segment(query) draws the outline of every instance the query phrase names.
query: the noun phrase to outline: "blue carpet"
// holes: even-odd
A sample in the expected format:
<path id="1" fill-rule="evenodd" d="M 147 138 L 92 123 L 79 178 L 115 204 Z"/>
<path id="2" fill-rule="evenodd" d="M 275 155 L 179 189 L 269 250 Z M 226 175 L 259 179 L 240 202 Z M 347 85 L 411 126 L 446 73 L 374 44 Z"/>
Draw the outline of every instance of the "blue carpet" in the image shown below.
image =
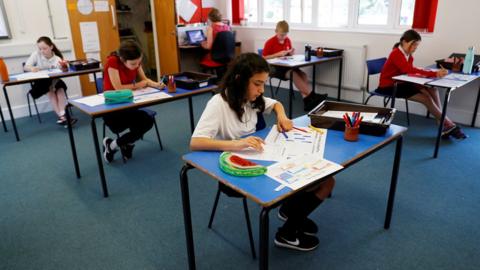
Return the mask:
<path id="1" fill-rule="evenodd" d="M 46 123 L 40 124 L 33 118 L 17 119 L 22 142 L 15 142 L 13 131 L 0 134 L 0 269 L 187 269 L 186 251 L 180 190 L 178 175 L 182 165 L 181 156 L 188 151 L 190 133 L 187 102 L 183 100 L 153 107 L 158 113 L 157 120 L 165 149 L 160 152 L 153 129 L 147 133 L 143 141 L 137 142 L 133 159 L 124 164 L 119 160 L 104 166 L 111 196 L 106 199 L 102 197 L 88 118 L 74 111 L 79 120 L 74 130 L 82 178 L 76 179 L 66 130 L 54 124 L 55 118 L 52 112 L 42 115 Z M 391 230 L 382 229 L 394 150 L 393 146 L 387 147 L 338 175 L 333 197 L 311 215 L 320 227 L 320 247 L 313 252 L 303 253 L 276 248 L 270 243 L 270 269 L 480 269 L 479 239 L 480 171 L 480 129 L 464 128 L 470 138 L 463 141 L 442 141 L 439 159 L 432 159 L 436 126 L 434 120 L 419 116 L 413 116 L 405 141 Z M 199 171 L 190 171 L 190 182 L 197 269 L 256 269 L 258 262 L 251 258 L 241 200 L 221 197 L 212 231 L 206 228 L 216 189 L 216 182 Z M 249 202 L 250 212 L 257 248 L 259 206 Z M 195 116 L 197 120 L 211 95 L 194 97 Z M 270 240 L 280 224 L 274 209 L 270 216 Z M 297 97 L 294 102 L 296 116 L 301 115 L 301 98 Z M 405 115 L 400 113 L 395 120 L 396 124 L 405 125 Z M 280 99 L 286 104 L 286 91 L 280 91 Z M 98 119 L 96 124 L 100 133 L 102 121 Z M 273 117 L 266 120 L 273 124 Z"/>

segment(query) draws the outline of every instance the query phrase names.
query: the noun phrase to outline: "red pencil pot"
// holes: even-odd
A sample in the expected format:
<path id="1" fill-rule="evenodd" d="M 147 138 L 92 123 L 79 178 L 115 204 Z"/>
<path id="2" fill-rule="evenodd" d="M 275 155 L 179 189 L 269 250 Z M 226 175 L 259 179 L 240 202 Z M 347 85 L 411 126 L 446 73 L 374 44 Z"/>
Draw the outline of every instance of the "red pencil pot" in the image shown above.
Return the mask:
<path id="1" fill-rule="evenodd" d="M 359 126 L 353 127 L 352 127 L 345 125 L 344 138 L 347 141 L 352 141 L 350 142 L 358 141 L 359 135 Z"/>

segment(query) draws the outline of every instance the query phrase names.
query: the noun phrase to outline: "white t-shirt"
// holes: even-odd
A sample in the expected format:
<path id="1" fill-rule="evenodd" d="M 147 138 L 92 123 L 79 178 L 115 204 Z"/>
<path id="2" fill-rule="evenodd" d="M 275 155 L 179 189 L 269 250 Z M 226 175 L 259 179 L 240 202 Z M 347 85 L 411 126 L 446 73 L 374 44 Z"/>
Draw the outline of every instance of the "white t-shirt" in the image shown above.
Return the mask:
<path id="1" fill-rule="evenodd" d="M 59 63 L 62 59 L 58 56 L 54 54 L 51 58 L 48 59 L 44 56 L 38 51 L 34 51 L 30 56 L 25 64 L 27 66 L 33 66 L 42 69 L 58 68 L 60 67 Z"/>
<path id="2" fill-rule="evenodd" d="M 220 94 L 216 94 L 209 101 L 196 127 L 192 137 L 199 137 L 223 140 L 231 140 L 240 138 L 256 131 L 257 117 L 257 113 L 260 110 L 252 108 L 252 104 L 250 103 L 245 104 L 244 109 L 245 111 L 242 117 L 242 123 L 238 118 L 234 111 L 229 106 L 227 102 L 222 98 Z M 277 101 L 267 97 L 263 97 L 265 102 L 265 109 L 264 113 L 270 113 Z"/>

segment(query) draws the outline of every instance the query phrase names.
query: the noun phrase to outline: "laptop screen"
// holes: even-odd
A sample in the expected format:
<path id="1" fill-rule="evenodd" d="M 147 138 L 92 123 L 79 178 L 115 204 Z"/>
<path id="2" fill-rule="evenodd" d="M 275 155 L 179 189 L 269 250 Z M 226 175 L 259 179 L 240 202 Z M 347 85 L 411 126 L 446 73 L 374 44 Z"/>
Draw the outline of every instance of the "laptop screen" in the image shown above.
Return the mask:
<path id="1" fill-rule="evenodd" d="M 198 44 L 205 40 L 205 37 L 202 30 L 200 29 L 196 30 L 192 30 L 186 31 L 186 34 L 188 38 L 189 43 L 192 44 Z"/>

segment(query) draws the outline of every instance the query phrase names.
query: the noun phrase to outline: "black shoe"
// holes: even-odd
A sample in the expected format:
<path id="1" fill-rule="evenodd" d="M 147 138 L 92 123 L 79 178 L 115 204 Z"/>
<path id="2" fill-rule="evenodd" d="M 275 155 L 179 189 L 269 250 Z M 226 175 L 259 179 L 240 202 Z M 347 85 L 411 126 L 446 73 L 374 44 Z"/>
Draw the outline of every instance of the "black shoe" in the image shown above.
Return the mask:
<path id="1" fill-rule="evenodd" d="M 468 137 L 462 130 L 459 126 L 456 126 L 454 130 L 450 133 L 450 137 L 451 136 L 458 140 L 462 140 L 468 138 Z"/>
<path id="2" fill-rule="evenodd" d="M 103 145 L 104 149 L 103 150 L 103 154 L 104 158 L 107 163 L 111 163 L 114 159 L 114 154 L 119 150 L 111 150 L 110 146 L 113 141 L 111 138 L 105 137 L 103 141 Z"/>
<path id="3" fill-rule="evenodd" d="M 449 128 L 444 127 L 441 134 L 441 138 L 444 139 L 449 139 L 449 137 L 454 131 L 457 127 L 456 125 L 452 125 L 454 126 L 448 127 Z"/>
<path id="4" fill-rule="evenodd" d="M 317 234 L 318 232 L 318 227 L 312 219 L 306 218 L 306 219 L 299 229 L 300 231 L 307 235 L 313 236 Z M 279 209 L 278 214 L 278 218 L 283 221 L 287 221 L 288 217 L 286 215 L 282 210 L 282 205 Z"/>
<path id="5" fill-rule="evenodd" d="M 133 152 L 133 148 L 136 146 L 133 144 L 126 144 L 125 146 L 121 146 L 120 149 L 122 155 L 124 160 L 128 160 L 132 158 Z"/>
<path id="6" fill-rule="evenodd" d="M 296 250 L 301 251 L 310 251 L 314 249 L 319 245 L 319 241 L 317 237 L 304 234 L 305 233 L 296 233 L 295 235 L 289 236 L 285 234 L 278 231 L 275 236 L 274 243 L 277 247 L 287 248 Z"/>

